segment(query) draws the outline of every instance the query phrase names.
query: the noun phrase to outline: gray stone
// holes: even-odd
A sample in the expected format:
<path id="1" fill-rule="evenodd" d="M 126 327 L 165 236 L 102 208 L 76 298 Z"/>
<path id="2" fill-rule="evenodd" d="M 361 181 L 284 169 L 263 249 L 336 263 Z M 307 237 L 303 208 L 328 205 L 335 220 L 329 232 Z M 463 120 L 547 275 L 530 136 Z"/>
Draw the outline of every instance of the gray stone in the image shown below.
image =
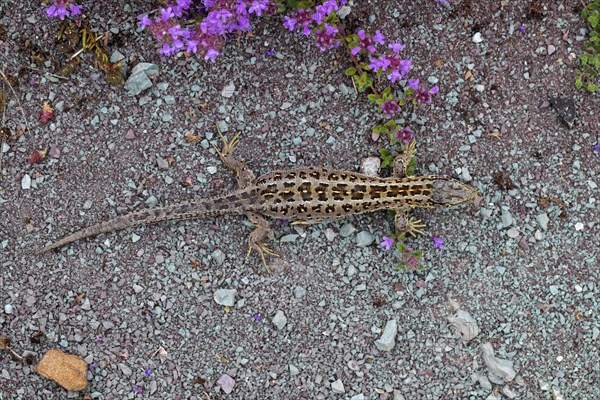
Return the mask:
<path id="1" fill-rule="evenodd" d="M 503 211 L 501 215 L 500 219 L 502 226 L 506 228 L 513 224 L 513 218 L 510 212 L 508 211 Z"/>
<path id="2" fill-rule="evenodd" d="M 149 63 L 139 63 L 132 69 L 131 73 L 124 86 L 129 93 L 129 95 L 134 96 L 139 94 L 145 90 L 153 86 L 153 82 L 148 78 L 159 74 L 159 68 L 157 65 Z"/>
<path id="3" fill-rule="evenodd" d="M 306 294 L 306 289 L 300 286 L 296 286 L 293 291 L 296 298 L 301 298 L 305 296 Z"/>
<path id="4" fill-rule="evenodd" d="M 150 207 L 156 206 L 158 203 L 158 201 L 156 197 L 152 195 L 153 196 L 150 196 L 146 199 L 145 204 Z"/>
<path id="5" fill-rule="evenodd" d="M 290 375 L 293 376 L 298 375 L 300 371 L 299 370 L 298 368 L 291 364 L 288 365 Z"/>
<path id="6" fill-rule="evenodd" d="M 536 220 L 541 228 L 544 230 L 547 230 L 548 226 L 549 218 L 547 214 L 548 213 L 541 213 L 536 216 Z"/>
<path id="7" fill-rule="evenodd" d="M 375 341 L 375 346 L 381 351 L 389 351 L 393 349 L 395 345 L 395 337 L 397 333 L 397 321 L 393 319 L 387 322 L 383 332 L 380 338 Z"/>
<path id="8" fill-rule="evenodd" d="M 375 239 L 373 235 L 370 232 L 366 231 L 362 231 L 358 233 L 356 239 L 358 248 L 359 247 L 366 247 L 371 245 Z"/>
<path id="9" fill-rule="evenodd" d="M 340 230 L 340 236 L 345 237 L 347 237 L 354 233 L 356 230 L 356 228 L 350 223 L 345 223 Z"/>
<path id="10" fill-rule="evenodd" d="M 217 265 L 222 265 L 225 259 L 225 255 L 222 251 L 218 249 L 211 253 L 211 258 L 215 261 Z"/>
<path id="11" fill-rule="evenodd" d="M 278 310 L 277 311 L 275 315 L 272 320 L 272 323 L 279 329 L 277 330 L 282 330 L 285 326 L 287 323 L 287 318 L 283 312 L 284 311 Z"/>
<path id="12" fill-rule="evenodd" d="M 447 318 L 448 320 L 454 328 L 455 332 L 461 339 L 465 344 L 474 338 L 480 333 L 480 329 L 477 324 L 476 320 L 466 311 L 462 310 L 458 310 L 455 316 Z"/>
<path id="13" fill-rule="evenodd" d="M 234 300 L 237 293 L 237 289 L 217 289 L 214 294 L 214 299 L 216 303 L 220 305 L 232 307 L 234 304 Z"/>
<path id="14" fill-rule="evenodd" d="M 225 393 L 226 394 L 228 394 L 232 392 L 235 385 L 235 382 L 233 378 L 226 374 L 222 374 L 217 383 Z"/>
<path id="15" fill-rule="evenodd" d="M 341 394 L 345 393 L 345 391 L 343 383 L 341 380 L 342 379 L 339 379 L 337 380 L 331 384 L 332 391 L 337 394 Z"/>
<path id="16" fill-rule="evenodd" d="M 223 97 L 227 98 L 231 98 L 233 95 L 235 91 L 235 86 L 233 83 L 228 85 L 223 88 L 221 93 Z"/>
<path id="17" fill-rule="evenodd" d="M 489 379 L 496 384 L 503 384 L 512 380 L 516 377 L 516 372 L 513 367 L 513 362 L 506 359 L 501 359 L 494 356 L 494 350 L 491 343 L 484 343 L 480 345 L 480 347 L 483 353 L 483 359 L 489 371 Z"/>
<path id="18" fill-rule="evenodd" d="M 169 168 L 169 164 L 167 160 L 163 158 L 157 158 L 157 162 L 158 168 L 162 170 L 166 170 Z"/>

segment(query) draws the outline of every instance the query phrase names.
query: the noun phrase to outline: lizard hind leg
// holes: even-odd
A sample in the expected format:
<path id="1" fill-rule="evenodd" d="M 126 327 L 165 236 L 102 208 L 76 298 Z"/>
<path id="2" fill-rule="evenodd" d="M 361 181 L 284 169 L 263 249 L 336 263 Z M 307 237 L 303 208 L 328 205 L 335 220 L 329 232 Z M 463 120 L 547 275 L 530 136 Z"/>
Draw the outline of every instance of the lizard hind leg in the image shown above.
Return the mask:
<path id="1" fill-rule="evenodd" d="M 406 146 L 403 153 L 397 156 L 394 161 L 394 168 L 393 173 L 395 177 L 402 178 L 407 176 L 408 169 L 411 161 L 416 153 L 416 142 L 413 138 Z"/>
<path id="2" fill-rule="evenodd" d="M 247 186 L 255 179 L 255 174 L 249 169 L 243 161 L 233 155 L 234 150 L 240 139 L 239 138 L 241 133 L 239 132 L 229 141 L 226 140 L 220 131 L 217 126 L 218 132 L 223 143 L 222 149 L 218 149 L 214 144 L 213 147 L 222 161 L 229 169 L 233 170 L 236 174 L 238 185 L 241 189 Z"/>
<path id="3" fill-rule="evenodd" d="M 262 242 L 267 237 L 273 237 L 273 233 L 267 220 L 261 216 L 255 213 L 246 213 L 247 218 L 257 227 L 250 234 L 248 238 L 248 252 L 246 256 L 246 261 L 254 249 L 256 250 L 260 256 L 263 264 L 268 273 L 270 272 L 266 262 L 265 255 L 266 254 L 273 257 L 279 257 L 279 255 Z"/>
<path id="4" fill-rule="evenodd" d="M 413 237 L 418 234 L 425 235 L 425 233 L 420 229 L 426 226 L 419 220 L 408 216 L 408 210 L 404 209 L 398 209 L 395 216 L 394 220 L 394 224 L 398 232 L 412 235 Z"/>

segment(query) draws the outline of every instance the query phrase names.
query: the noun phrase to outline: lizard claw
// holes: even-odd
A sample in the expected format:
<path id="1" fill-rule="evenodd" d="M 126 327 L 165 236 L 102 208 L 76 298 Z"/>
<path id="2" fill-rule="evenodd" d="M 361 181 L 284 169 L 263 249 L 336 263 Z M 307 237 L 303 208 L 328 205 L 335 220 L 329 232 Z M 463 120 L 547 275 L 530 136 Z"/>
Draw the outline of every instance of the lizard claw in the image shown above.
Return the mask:
<path id="1" fill-rule="evenodd" d="M 421 222 L 423 221 L 410 217 L 407 222 L 405 232 L 415 237 L 417 233 L 418 234 L 425 235 L 425 233 L 419 228 L 423 228 L 427 226 Z"/>
<path id="2" fill-rule="evenodd" d="M 273 257 L 279 257 L 279 255 L 263 243 L 259 242 L 251 242 L 248 247 L 248 251 L 246 257 L 246 261 L 252 253 L 252 250 L 256 250 L 259 254 L 262 262 L 264 266 L 268 273 L 271 273 L 267 265 L 266 260 L 264 255 L 266 254 Z"/>

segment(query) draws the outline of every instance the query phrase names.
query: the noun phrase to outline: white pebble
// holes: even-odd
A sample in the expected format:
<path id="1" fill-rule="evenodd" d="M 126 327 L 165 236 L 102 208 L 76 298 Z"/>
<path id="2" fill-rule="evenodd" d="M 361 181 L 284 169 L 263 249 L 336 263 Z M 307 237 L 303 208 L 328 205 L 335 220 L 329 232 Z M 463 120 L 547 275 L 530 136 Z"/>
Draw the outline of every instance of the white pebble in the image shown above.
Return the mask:
<path id="1" fill-rule="evenodd" d="M 31 177 L 27 174 L 25 174 L 22 179 L 21 183 L 22 189 L 27 190 L 31 188 Z"/>
<path id="2" fill-rule="evenodd" d="M 475 33 L 472 39 L 473 42 L 476 43 L 481 43 L 483 40 L 482 36 L 480 32 L 476 32 L 478 33 Z"/>

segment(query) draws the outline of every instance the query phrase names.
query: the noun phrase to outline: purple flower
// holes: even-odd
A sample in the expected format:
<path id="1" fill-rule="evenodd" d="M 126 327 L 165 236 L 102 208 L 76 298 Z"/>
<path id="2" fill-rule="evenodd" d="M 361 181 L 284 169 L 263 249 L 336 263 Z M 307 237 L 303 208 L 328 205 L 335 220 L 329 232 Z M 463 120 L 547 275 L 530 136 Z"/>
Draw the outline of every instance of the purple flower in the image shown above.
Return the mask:
<path id="1" fill-rule="evenodd" d="M 322 28 L 318 29 L 315 33 L 317 44 L 321 51 L 324 51 L 330 48 L 338 46 L 339 44 L 335 39 L 335 35 L 339 30 L 332 25 L 325 23 Z"/>
<path id="2" fill-rule="evenodd" d="M 253 13 L 257 15 L 257 16 L 261 16 L 262 15 L 262 11 L 264 11 L 268 9 L 267 5 L 269 1 L 270 0 L 254 0 L 251 5 L 248 11 L 249 13 Z"/>
<path id="3" fill-rule="evenodd" d="M 595 152 L 600 152 L 600 143 L 599 145 L 598 143 L 594 145 L 593 148 Z"/>
<path id="4" fill-rule="evenodd" d="M 147 27 L 152 26 L 153 22 L 152 21 L 148 16 L 149 15 L 143 15 L 138 23 L 138 25 L 142 30 L 146 28 Z"/>
<path id="5" fill-rule="evenodd" d="M 152 374 L 152 370 L 150 368 L 146 368 L 144 371 L 144 373 L 146 376 L 150 376 Z"/>
<path id="6" fill-rule="evenodd" d="M 394 242 L 394 240 L 393 239 L 386 236 L 384 236 L 382 237 L 382 241 L 380 244 L 381 247 L 388 251 L 391 249 Z"/>
<path id="7" fill-rule="evenodd" d="M 526 33 L 526 29 L 525 25 L 522 24 L 517 27 L 517 28 L 520 32 L 525 33 Z"/>
<path id="8" fill-rule="evenodd" d="M 162 22 L 166 22 L 170 19 L 174 17 L 172 6 L 167 8 L 161 8 L 160 11 L 161 11 L 161 15 L 160 19 Z"/>
<path id="9" fill-rule="evenodd" d="M 442 238 L 436 236 L 432 236 L 431 238 L 433 242 L 433 247 L 436 249 L 442 249 L 444 245 L 444 242 Z"/>
<path id="10" fill-rule="evenodd" d="M 385 39 L 384 35 L 379 31 L 378 29 L 373 37 L 373 41 L 377 43 L 382 45 L 385 44 Z"/>
<path id="11" fill-rule="evenodd" d="M 95 339 L 95 343 L 99 344 L 103 344 L 104 342 L 104 341 L 103 337 L 99 336 Z"/>
<path id="12" fill-rule="evenodd" d="M 393 42 L 395 43 L 390 43 L 388 46 L 393 52 L 397 54 L 405 48 L 405 46 L 399 42 Z"/>
<path id="13" fill-rule="evenodd" d="M 412 89 L 416 92 L 418 90 L 419 80 L 418 78 L 414 79 L 409 79 L 407 83 L 410 88 Z"/>
<path id="14" fill-rule="evenodd" d="M 82 6 L 74 4 L 70 4 L 69 8 L 71 16 L 73 16 L 80 15 L 81 13 Z"/>
<path id="15" fill-rule="evenodd" d="M 382 111 L 383 111 L 386 116 L 386 117 L 391 118 L 394 113 L 400 110 L 399 106 L 394 100 L 390 100 L 381 104 Z"/>
<path id="16" fill-rule="evenodd" d="M 170 45 L 166 43 L 165 42 L 162 46 L 162 47 L 159 52 L 161 54 L 165 56 L 168 56 L 172 54 L 172 50 Z"/>
<path id="17" fill-rule="evenodd" d="M 193 40 L 189 40 L 186 42 L 187 48 L 187 52 L 191 53 L 195 53 L 198 51 L 197 47 L 200 41 L 196 40 L 191 39 Z"/>
<path id="18" fill-rule="evenodd" d="M 408 127 L 407 127 L 401 130 L 400 130 L 394 134 L 394 137 L 399 140 L 403 143 L 406 144 L 411 141 L 414 137 L 410 128 Z"/>
<path id="19" fill-rule="evenodd" d="M 283 24 L 284 27 L 288 28 L 289 32 L 294 31 L 297 21 L 295 18 L 291 18 L 287 16 L 284 17 L 285 22 Z"/>
<path id="20" fill-rule="evenodd" d="M 431 95 L 438 93 L 439 89 L 438 86 L 433 86 L 428 92 L 426 89 L 422 88 L 418 90 L 415 97 L 418 104 L 419 103 L 430 103 L 431 101 Z"/>
<path id="21" fill-rule="evenodd" d="M 375 53 L 376 49 L 374 45 L 373 46 L 374 40 L 370 38 L 365 34 L 364 30 L 360 30 L 356 33 L 360 40 L 360 41 L 358 46 L 351 49 L 351 53 L 354 55 L 358 54 L 363 48 L 371 53 Z"/>
<path id="22" fill-rule="evenodd" d="M 266 55 L 270 56 L 271 57 L 275 56 L 275 51 L 272 49 L 266 51 Z"/>
<path id="23" fill-rule="evenodd" d="M 216 58 L 220 53 L 216 50 L 212 48 L 209 48 L 206 52 L 204 56 L 204 59 L 207 60 L 214 61 Z"/>
<path id="24" fill-rule="evenodd" d="M 262 319 L 262 318 L 261 314 L 257 312 L 258 313 L 255 313 L 253 317 L 256 322 L 260 322 Z"/>
<path id="25" fill-rule="evenodd" d="M 54 5 L 50 6 L 46 11 L 47 15 L 50 17 L 58 17 L 62 20 L 64 20 L 66 16 L 70 15 L 68 10 L 67 10 L 63 4 L 57 5 L 59 6 Z"/>
<path id="26" fill-rule="evenodd" d="M 143 389 L 139 386 L 135 386 L 133 387 L 133 391 L 137 396 L 137 394 L 141 394 L 142 390 Z"/>

